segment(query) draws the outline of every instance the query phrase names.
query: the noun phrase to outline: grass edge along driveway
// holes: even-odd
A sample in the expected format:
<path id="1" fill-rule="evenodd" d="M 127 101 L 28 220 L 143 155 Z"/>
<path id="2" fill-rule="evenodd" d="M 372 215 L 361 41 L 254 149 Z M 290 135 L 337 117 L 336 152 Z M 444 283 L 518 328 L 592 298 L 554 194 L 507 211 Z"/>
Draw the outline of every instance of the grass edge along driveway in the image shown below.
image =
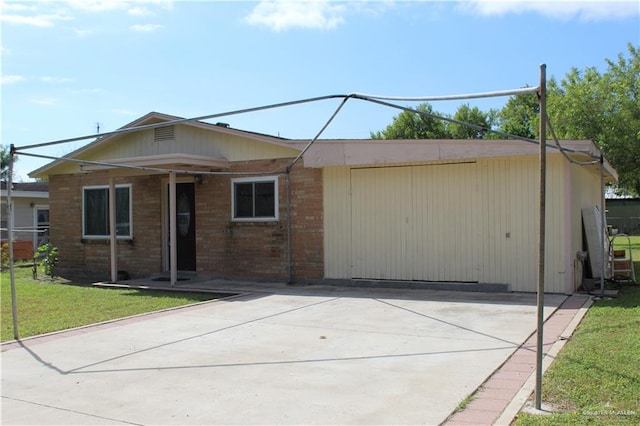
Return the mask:
<path id="1" fill-rule="evenodd" d="M 570 339 L 550 367 L 543 378 L 542 397 L 543 404 L 549 404 L 553 412 L 547 415 L 519 414 L 514 425 L 579 425 L 588 424 L 611 425 L 640 425 L 640 285 L 622 287 L 620 297 L 608 300 L 599 300 L 594 303 Z"/>
<path id="2" fill-rule="evenodd" d="M 15 268 L 15 282 L 18 317 L 19 338 L 24 338 L 111 320 L 187 305 L 219 298 L 217 294 L 207 293 L 176 292 L 114 288 L 108 289 L 67 282 L 63 280 L 33 280 L 30 268 Z M 3 271 L 0 275 L 1 288 L 0 292 L 1 318 L 0 338 L 2 342 L 13 340 L 13 325 L 11 301 L 10 276 L 8 271 Z"/>

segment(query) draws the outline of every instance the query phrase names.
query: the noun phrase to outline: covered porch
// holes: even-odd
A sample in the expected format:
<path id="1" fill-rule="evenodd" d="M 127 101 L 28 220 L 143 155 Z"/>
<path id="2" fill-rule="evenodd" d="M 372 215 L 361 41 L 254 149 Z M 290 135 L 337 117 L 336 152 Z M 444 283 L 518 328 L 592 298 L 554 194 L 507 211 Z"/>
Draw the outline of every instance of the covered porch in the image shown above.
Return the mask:
<path id="1" fill-rule="evenodd" d="M 176 286 L 181 279 L 179 275 L 178 252 L 178 242 L 181 236 L 192 234 L 195 240 L 195 224 L 193 220 L 195 205 L 193 196 L 178 199 L 177 193 L 178 181 L 195 183 L 202 180 L 202 174 L 209 174 L 229 168 L 229 162 L 226 158 L 177 153 L 175 154 L 155 155 L 98 161 L 93 161 L 80 167 L 84 173 L 108 172 L 108 190 L 110 265 L 110 283 L 115 283 L 119 281 L 117 218 L 116 209 L 116 178 L 139 176 L 158 176 L 167 181 L 168 189 L 167 199 L 168 213 L 162 213 L 167 218 L 163 222 L 167 223 L 168 233 L 163 233 L 163 253 L 168 262 L 168 270 L 165 279 L 153 282 L 163 283 L 172 287 Z"/>

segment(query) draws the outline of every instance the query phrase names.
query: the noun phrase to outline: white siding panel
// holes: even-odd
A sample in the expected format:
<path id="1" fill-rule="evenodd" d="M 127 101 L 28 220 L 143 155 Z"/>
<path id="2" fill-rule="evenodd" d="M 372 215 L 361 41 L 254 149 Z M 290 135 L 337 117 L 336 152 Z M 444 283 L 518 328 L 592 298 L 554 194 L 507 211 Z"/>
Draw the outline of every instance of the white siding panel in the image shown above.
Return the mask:
<path id="1" fill-rule="evenodd" d="M 476 225 L 483 230 L 481 237 L 482 244 L 480 266 L 481 271 L 479 281 L 487 283 L 509 283 L 512 290 L 521 291 L 527 286 L 533 285 L 535 289 L 535 280 L 531 284 L 531 276 L 535 277 L 537 248 L 535 234 L 537 211 L 535 200 L 536 191 L 535 174 L 525 159 L 515 157 L 480 161 L 480 191 L 483 195 L 482 218 Z"/>
<path id="2" fill-rule="evenodd" d="M 481 265 L 482 272 L 480 276 L 481 282 L 510 283 L 512 291 L 534 291 L 537 283 L 537 271 L 539 208 L 539 177 L 537 157 L 532 156 L 480 161 L 480 176 L 481 191 L 484 195 L 483 222 L 478 224 L 485 231 Z M 564 292 L 565 257 L 564 230 L 564 177 L 562 160 L 558 157 L 549 159 L 547 174 L 546 223 L 547 233 L 545 276 L 546 291 Z"/>
<path id="3" fill-rule="evenodd" d="M 323 201 L 325 278 L 351 278 L 351 212 L 350 189 L 350 170 L 346 167 L 333 167 L 323 169 Z"/>
<path id="4" fill-rule="evenodd" d="M 410 245 L 408 236 L 411 218 L 411 167 L 395 167 L 391 168 L 357 169 L 351 170 L 352 202 L 352 257 L 353 263 L 352 278 L 393 279 L 406 280 L 411 278 L 410 274 L 408 250 Z"/>
<path id="5" fill-rule="evenodd" d="M 474 245 L 469 243 L 473 227 L 476 173 L 475 163 L 467 164 L 442 164 L 402 167 L 354 169 L 351 173 L 352 199 L 352 244 L 353 278 L 442 281 L 477 281 L 477 265 Z"/>
<path id="6" fill-rule="evenodd" d="M 570 189 L 566 197 L 571 197 L 571 203 L 570 222 L 571 231 L 570 245 L 567 255 L 572 257 L 570 260 L 575 272 L 577 267 L 576 262 L 576 253 L 584 249 L 582 226 L 582 218 L 581 214 L 582 208 L 592 208 L 601 204 L 600 181 L 599 171 L 597 167 L 593 166 L 589 166 L 569 165 L 570 183 Z M 574 276 L 570 284 L 572 288 L 579 284 L 574 281 L 575 277 Z"/>
<path id="7" fill-rule="evenodd" d="M 479 159 L 476 163 L 408 165 L 401 167 L 358 168 L 338 167 L 325 169 L 325 277 L 330 278 L 357 278 L 495 283 L 508 283 L 513 291 L 535 291 L 537 279 L 538 225 L 538 161 L 537 156 Z M 564 292 L 567 278 L 567 246 L 565 242 L 567 218 L 576 219 L 566 213 L 567 206 L 588 202 L 589 195 L 580 195 L 575 203 L 565 203 L 565 164 L 558 155 L 548 161 L 547 200 L 546 291 Z M 577 227 L 573 223 L 574 247 L 578 244 Z M 590 194 L 588 187 L 581 193 Z"/>
<path id="8" fill-rule="evenodd" d="M 561 156 L 548 157 L 546 212 L 546 236 L 547 240 L 545 262 L 545 292 L 564 293 L 566 275 L 573 272 L 566 267 L 565 259 L 569 254 L 567 250 L 571 245 L 566 239 L 565 227 L 567 226 L 565 216 L 565 195 L 564 162 Z"/>
<path id="9" fill-rule="evenodd" d="M 408 233 L 411 237 L 413 257 L 411 263 L 412 273 L 410 279 L 434 281 L 477 281 L 477 264 L 473 241 L 474 218 L 477 212 L 476 197 L 476 163 L 420 166 L 412 167 L 412 224 Z"/>
<path id="10" fill-rule="evenodd" d="M 176 139 L 180 141 L 180 145 L 176 147 L 171 147 L 175 152 L 192 153 L 199 155 L 212 156 L 220 156 L 226 158 L 230 161 L 243 161 L 278 158 L 289 158 L 294 157 L 298 154 L 298 150 L 266 143 L 254 141 L 230 135 L 216 133 L 202 129 L 185 126 L 177 126 L 176 131 Z"/>
<path id="11" fill-rule="evenodd" d="M 177 153 L 226 158 L 230 161 L 243 161 L 278 158 L 291 158 L 299 154 L 297 150 L 266 143 L 213 132 L 188 126 L 178 125 L 175 129 L 175 138 L 171 140 L 154 141 L 154 130 L 148 130 L 127 134 L 120 135 L 117 140 L 91 152 L 91 156 L 82 156 L 83 159 L 96 160 L 114 159 L 172 154 Z"/>

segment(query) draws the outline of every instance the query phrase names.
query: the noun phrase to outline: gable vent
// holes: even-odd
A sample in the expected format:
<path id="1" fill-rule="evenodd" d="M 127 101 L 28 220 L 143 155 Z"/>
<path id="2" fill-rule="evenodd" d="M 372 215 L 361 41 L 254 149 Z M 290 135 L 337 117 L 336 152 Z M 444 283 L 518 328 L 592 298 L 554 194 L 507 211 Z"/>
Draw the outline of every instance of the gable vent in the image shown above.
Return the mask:
<path id="1" fill-rule="evenodd" d="M 168 126 L 166 127 L 155 128 L 154 131 L 154 141 L 156 142 L 169 141 L 173 141 L 174 139 L 174 126 Z"/>

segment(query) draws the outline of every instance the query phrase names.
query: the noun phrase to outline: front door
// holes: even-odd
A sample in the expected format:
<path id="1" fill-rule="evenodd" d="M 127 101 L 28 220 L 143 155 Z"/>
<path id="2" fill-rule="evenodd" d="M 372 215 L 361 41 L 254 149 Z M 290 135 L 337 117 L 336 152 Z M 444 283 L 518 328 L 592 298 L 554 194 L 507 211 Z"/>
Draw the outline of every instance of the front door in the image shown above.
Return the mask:
<path id="1" fill-rule="evenodd" d="M 176 234 L 177 256 L 177 266 L 178 270 L 187 271 L 196 271 L 196 244 L 195 231 L 196 227 L 195 218 L 195 196 L 194 183 L 176 183 Z"/>

